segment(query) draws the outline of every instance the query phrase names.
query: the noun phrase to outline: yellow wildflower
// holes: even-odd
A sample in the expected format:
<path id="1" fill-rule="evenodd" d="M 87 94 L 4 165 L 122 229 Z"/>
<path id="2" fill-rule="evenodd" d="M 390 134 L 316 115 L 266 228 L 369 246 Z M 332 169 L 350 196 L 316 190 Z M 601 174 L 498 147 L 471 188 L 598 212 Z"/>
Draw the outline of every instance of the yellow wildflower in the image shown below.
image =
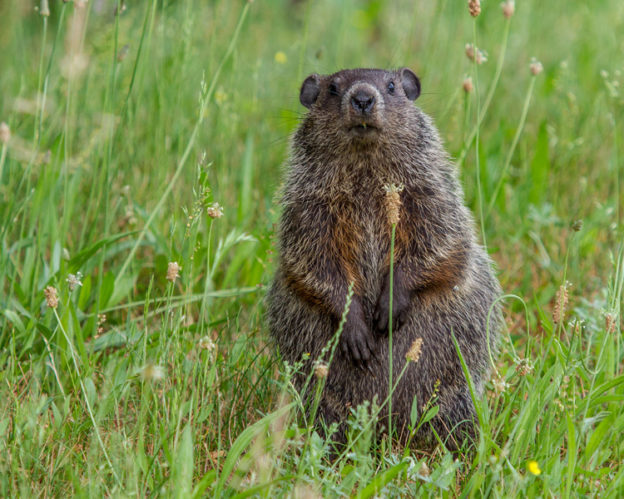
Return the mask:
<path id="1" fill-rule="evenodd" d="M 533 474 L 537 476 L 541 474 L 541 470 L 537 461 L 531 460 L 532 461 L 528 461 L 527 466 L 528 471 Z"/>
<path id="2" fill-rule="evenodd" d="M 215 93 L 215 102 L 219 105 L 223 104 L 228 98 L 228 96 L 226 92 L 224 92 L 220 87 Z"/>
<path id="3" fill-rule="evenodd" d="M 287 62 L 287 58 L 286 54 L 282 51 L 279 51 L 275 53 L 274 59 L 276 63 L 280 64 L 284 64 Z"/>

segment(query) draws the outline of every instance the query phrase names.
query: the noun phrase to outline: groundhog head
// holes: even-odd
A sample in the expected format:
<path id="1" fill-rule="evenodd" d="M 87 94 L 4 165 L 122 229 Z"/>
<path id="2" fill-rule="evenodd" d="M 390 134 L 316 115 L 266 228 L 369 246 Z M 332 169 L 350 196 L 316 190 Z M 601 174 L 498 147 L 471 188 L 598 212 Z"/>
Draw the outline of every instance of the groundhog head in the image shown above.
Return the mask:
<path id="1" fill-rule="evenodd" d="M 376 69 L 361 69 L 343 70 L 331 75 L 321 75 L 313 74 L 307 77 L 302 85 L 300 93 L 300 102 L 309 109 L 308 119 L 319 125 L 324 132 L 331 134 L 334 140 L 338 139 L 359 145 L 383 142 L 384 134 L 395 132 L 407 123 L 408 118 L 414 107 L 412 103 L 420 94 L 420 80 L 410 69 L 404 68 L 396 71 L 388 71 Z"/>

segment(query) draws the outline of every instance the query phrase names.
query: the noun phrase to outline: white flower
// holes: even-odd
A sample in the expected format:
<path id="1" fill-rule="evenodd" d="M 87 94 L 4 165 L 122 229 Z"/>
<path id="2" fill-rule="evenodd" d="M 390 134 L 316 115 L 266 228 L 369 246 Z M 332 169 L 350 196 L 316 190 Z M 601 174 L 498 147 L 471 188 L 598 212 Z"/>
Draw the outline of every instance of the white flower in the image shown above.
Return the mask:
<path id="1" fill-rule="evenodd" d="M 207 213 L 209 217 L 214 219 L 217 218 L 221 218 L 223 215 L 223 208 L 219 205 L 220 204 L 216 202 L 207 208 Z"/>
<path id="2" fill-rule="evenodd" d="M 68 284 L 69 290 L 72 291 L 78 286 L 82 286 L 83 284 L 81 280 L 83 276 L 83 274 L 82 273 L 78 271 L 75 275 L 70 273 L 67 278 L 66 281 Z"/>
<path id="3" fill-rule="evenodd" d="M 159 365 L 155 365 L 151 363 L 145 365 L 141 371 L 141 377 L 146 381 L 154 382 L 158 382 L 163 380 L 165 376 L 165 371 L 163 367 Z"/>
<path id="4" fill-rule="evenodd" d="M 543 71 L 543 66 L 541 62 L 534 58 L 531 61 L 530 65 L 530 69 L 531 73 L 535 76 L 539 74 Z"/>
<path id="5" fill-rule="evenodd" d="M 203 336 L 199 341 L 199 347 L 202 349 L 208 350 L 209 352 L 213 351 L 216 347 L 215 343 L 212 340 L 209 336 Z"/>

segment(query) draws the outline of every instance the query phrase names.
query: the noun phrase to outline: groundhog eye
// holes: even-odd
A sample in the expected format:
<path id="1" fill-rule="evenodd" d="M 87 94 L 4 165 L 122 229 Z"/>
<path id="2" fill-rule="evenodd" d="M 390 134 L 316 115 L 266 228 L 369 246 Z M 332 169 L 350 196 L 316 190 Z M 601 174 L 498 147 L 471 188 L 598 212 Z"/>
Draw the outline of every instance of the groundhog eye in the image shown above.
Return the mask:
<path id="1" fill-rule="evenodd" d="M 329 86 L 329 91 L 330 95 L 334 95 L 335 96 L 339 95 L 339 92 L 337 87 L 336 84 L 332 83 Z"/>
<path id="2" fill-rule="evenodd" d="M 394 82 L 391 81 L 388 85 L 388 92 L 393 95 L 395 88 Z"/>

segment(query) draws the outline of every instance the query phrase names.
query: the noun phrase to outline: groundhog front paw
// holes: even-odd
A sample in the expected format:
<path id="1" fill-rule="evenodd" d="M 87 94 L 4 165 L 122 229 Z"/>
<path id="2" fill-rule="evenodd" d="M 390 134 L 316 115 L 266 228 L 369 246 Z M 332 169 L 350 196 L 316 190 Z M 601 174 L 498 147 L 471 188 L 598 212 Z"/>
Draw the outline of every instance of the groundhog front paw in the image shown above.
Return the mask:
<path id="1" fill-rule="evenodd" d="M 392 326 L 393 331 L 397 331 L 403 324 L 406 320 L 410 302 L 410 294 L 405 282 L 405 279 L 402 272 L 397 269 L 394 275 Z M 388 331 L 390 311 L 390 278 L 387 274 L 382 291 L 378 299 L 374 317 L 376 329 L 379 334 L 387 335 Z"/>
<path id="2" fill-rule="evenodd" d="M 351 359 L 356 366 L 370 369 L 368 363 L 374 356 L 374 348 L 375 340 L 373 335 L 365 321 L 363 311 L 359 300 L 354 299 L 351 304 L 347 319 L 344 325 L 340 340 L 341 347 L 343 352 L 346 357 Z"/>

